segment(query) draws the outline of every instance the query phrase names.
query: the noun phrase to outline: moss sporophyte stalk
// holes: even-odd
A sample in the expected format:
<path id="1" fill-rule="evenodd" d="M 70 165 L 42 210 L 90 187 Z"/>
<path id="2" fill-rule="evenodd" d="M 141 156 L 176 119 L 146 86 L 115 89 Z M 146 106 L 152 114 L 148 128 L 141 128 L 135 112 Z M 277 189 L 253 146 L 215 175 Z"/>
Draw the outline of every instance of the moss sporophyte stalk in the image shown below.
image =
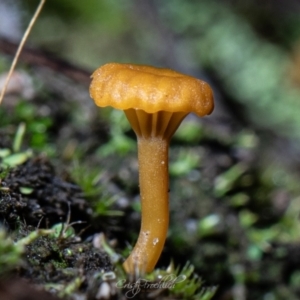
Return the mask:
<path id="1" fill-rule="evenodd" d="M 168 151 L 170 140 L 185 116 L 192 112 L 202 117 L 211 113 L 214 107 L 213 94 L 209 85 L 201 80 L 176 72 L 172 70 L 139 65 L 110 63 L 103 66 L 96 70 L 92 76 L 93 80 L 90 87 L 90 95 L 98 106 L 103 107 L 110 106 L 124 111 L 128 120 L 137 136 L 138 148 L 139 176 L 141 203 L 141 226 L 138 240 L 132 252 L 123 264 L 127 273 L 150 272 L 154 269 L 163 249 L 168 229 L 169 219 L 169 198 Z"/>

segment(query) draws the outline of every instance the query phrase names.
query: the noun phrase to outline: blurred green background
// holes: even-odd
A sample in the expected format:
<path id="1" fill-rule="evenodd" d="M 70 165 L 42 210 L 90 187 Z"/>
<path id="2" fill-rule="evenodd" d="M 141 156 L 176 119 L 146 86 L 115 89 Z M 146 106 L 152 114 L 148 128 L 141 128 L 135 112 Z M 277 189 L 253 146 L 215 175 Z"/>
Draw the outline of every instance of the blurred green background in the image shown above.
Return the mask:
<path id="1" fill-rule="evenodd" d="M 236 118 L 256 128 L 273 132 L 285 136 L 299 138 L 299 98 L 300 75 L 299 70 L 299 41 L 300 31 L 299 2 L 290 0 L 286 1 L 185 1 L 181 0 L 163 1 L 118 1 L 114 0 L 92 1 L 50 0 L 46 5 L 29 39 L 29 43 L 46 49 L 80 66 L 92 70 L 105 63 L 111 61 L 140 63 L 173 68 L 183 72 L 204 78 L 214 86 L 216 98 L 216 111 L 222 113 L 223 105 L 234 113 Z M 26 24 L 38 2 L 34 1 L 20 1 L 20 8 L 26 10 L 22 14 L 22 23 Z"/>

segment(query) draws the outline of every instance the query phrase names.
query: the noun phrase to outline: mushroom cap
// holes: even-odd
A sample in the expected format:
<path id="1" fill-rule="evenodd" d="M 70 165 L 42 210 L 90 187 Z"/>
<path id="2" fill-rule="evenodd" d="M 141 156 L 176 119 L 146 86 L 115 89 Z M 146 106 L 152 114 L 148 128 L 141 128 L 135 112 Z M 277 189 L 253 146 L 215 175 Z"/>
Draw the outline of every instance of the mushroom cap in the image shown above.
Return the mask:
<path id="1" fill-rule="evenodd" d="M 178 112 L 192 112 L 201 117 L 211 113 L 214 107 L 213 93 L 209 85 L 205 82 L 187 75 L 185 75 L 169 69 L 151 67 L 151 66 L 128 64 L 110 63 L 104 65 L 96 70 L 92 76 L 92 82 L 90 86 L 90 95 L 94 100 L 97 106 L 104 107 L 111 106 L 117 109 L 124 110 L 132 108 L 143 110 L 148 113 L 154 113 L 159 111 Z"/>

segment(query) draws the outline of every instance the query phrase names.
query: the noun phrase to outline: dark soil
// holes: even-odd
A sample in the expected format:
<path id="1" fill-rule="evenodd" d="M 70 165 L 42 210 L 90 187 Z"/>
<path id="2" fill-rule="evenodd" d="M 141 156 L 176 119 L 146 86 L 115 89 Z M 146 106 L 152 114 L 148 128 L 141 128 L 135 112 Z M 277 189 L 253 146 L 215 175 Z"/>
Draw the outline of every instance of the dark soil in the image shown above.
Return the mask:
<path id="1" fill-rule="evenodd" d="M 52 228 L 56 224 L 64 225 L 56 230 L 57 237 L 47 236 L 41 236 L 26 247 L 26 259 L 14 274 L 37 284 L 44 284 L 50 280 L 52 285 L 59 284 L 66 284 L 77 278 L 81 278 L 81 284 L 85 290 L 91 288 L 88 284 L 96 273 L 104 273 L 114 270 L 107 254 L 93 246 L 91 242 L 82 241 L 87 234 L 85 231 L 91 226 L 92 209 L 84 198 L 80 187 L 57 176 L 49 160 L 44 157 L 36 157 L 10 171 L 1 183 L 1 187 L 6 189 L 1 194 L 0 208 L 1 216 L 1 222 L 9 232 L 18 232 L 18 239 L 27 236 L 34 230 L 44 228 Z M 32 189 L 29 194 L 21 194 L 24 187 Z M 12 295 L 8 299 L 18 299 L 16 291 L 16 298 Z M 68 229 L 72 230 L 70 235 Z"/>

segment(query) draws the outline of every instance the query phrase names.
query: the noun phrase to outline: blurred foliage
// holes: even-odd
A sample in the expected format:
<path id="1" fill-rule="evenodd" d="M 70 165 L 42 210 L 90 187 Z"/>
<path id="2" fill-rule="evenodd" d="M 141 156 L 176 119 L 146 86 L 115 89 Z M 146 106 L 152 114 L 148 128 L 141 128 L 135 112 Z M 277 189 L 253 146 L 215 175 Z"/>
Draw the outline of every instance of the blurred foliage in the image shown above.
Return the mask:
<path id="1" fill-rule="evenodd" d="M 3 131 L 6 130 L 9 132 L 11 132 L 14 137 L 14 142 L 12 147 L 14 152 L 19 152 L 23 148 L 29 147 L 38 150 L 46 152 L 49 155 L 53 155 L 55 151 L 54 147 L 49 142 L 49 138 L 47 133 L 53 125 L 53 120 L 49 117 L 41 115 L 38 108 L 34 105 L 25 101 L 19 100 L 14 109 L 14 114 L 8 114 L 6 110 L 2 108 L 0 110 L 1 127 Z M 12 126 L 16 126 L 15 130 L 12 130 Z"/>
<path id="2" fill-rule="evenodd" d="M 42 236 L 49 235 L 51 232 L 51 230 L 38 230 L 38 229 L 28 233 L 28 235 L 21 237 L 15 241 L 10 238 L 3 227 L 0 227 L 0 276 L 8 275 L 4 273 L 14 270 L 13 269 L 17 266 L 22 264 L 22 255 L 25 255 L 26 246 L 33 242 L 38 238 Z"/>
<path id="3" fill-rule="evenodd" d="M 80 65 L 86 65 L 94 69 L 107 61 L 131 61 L 136 63 L 157 64 L 177 68 L 200 75 L 203 67 L 213 72 L 227 95 L 242 106 L 241 113 L 257 126 L 285 135 L 299 138 L 299 86 L 294 86 L 290 72 L 293 67 L 291 56 L 287 51 L 287 45 L 275 43 L 264 38 L 258 30 L 260 25 L 254 22 L 262 22 L 263 16 L 266 23 L 272 21 L 272 11 L 259 11 L 256 6 L 248 2 L 233 5 L 227 1 L 193 1 L 175 0 L 167 2 L 153 1 L 153 3 L 138 4 L 134 1 L 94 1 L 76 2 L 68 0 L 62 1 L 55 0 L 48 2 L 31 38 L 48 49 L 75 61 Z M 300 37 L 300 15 L 280 14 L 285 32 L 281 36 L 291 49 Z M 23 4 L 34 6 L 29 1 Z M 252 10 L 257 18 L 250 14 Z M 156 18 L 156 24 L 150 24 Z M 165 35 L 165 42 L 160 44 Z M 275 23 L 272 30 L 276 32 Z"/>
<path id="4" fill-rule="evenodd" d="M 1 277 L 5 272 L 11 271 L 16 265 L 20 265 L 21 263 L 21 256 L 24 250 L 23 247 L 20 247 L 14 243 L 14 241 L 9 238 L 8 237 L 6 232 L 4 228 L 0 227 L 0 273 Z"/>
<path id="5" fill-rule="evenodd" d="M 124 112 L 120 110 L 112 109 L 102 109 L 100 118 L 101 117 L 110 124 L 109 129 L 109 133 L 110 137 L 109 142 L 99 147 L 98 152 L 99 155 L 105 157 L 109 155 L 119 155 L 124 156 L 134 149 L 136 148 L 136 143 L 131 139 L 125 135 L 126 131 L 130 130 L 130 125 L 125 116 Z"/>
<path id="6" fill-rule="evenodd" d="M 283 49 L 259 37 L 246 21 L 223 2 L 209 1 L 189 2 L 176 0 L 168 3 L 164 11 L 168 12 L 169 26 L 179 34 L 187 39 L 194 52 L 194 58 L 204 66 L 213 70 L 223 86 L 233 99 L 243 104 L 243 108 L 252 121 L 259 125 L 269 129 L 274 128 L 282 134 L 299 137 L 299 122 L 298 113 L 300 109 L 299 101 L 300 93 L 299 89 L 293 88 L 290 80 L 287 75 L 290 62 L 289 57 Z"/>
<path id="7" fill-rule="evenodd" d="M 101 183 L 101 179 L 104 175 L 103 176 L 103 172 L 99 171 L 99 168 L 97 167 L 93 169 L 91 166 L 85 166 L 74 159 L 72 169 L 70 170 L 72 177 L 75 181 L 82 189 L 84 193 L 85 198 L 89 200 L 93 207 L 95 216 L 121 216 L 124 214 L 122 211 L 114 209 L 114 205 L 119 195 L 111 195 L 107 190 Z"/>

